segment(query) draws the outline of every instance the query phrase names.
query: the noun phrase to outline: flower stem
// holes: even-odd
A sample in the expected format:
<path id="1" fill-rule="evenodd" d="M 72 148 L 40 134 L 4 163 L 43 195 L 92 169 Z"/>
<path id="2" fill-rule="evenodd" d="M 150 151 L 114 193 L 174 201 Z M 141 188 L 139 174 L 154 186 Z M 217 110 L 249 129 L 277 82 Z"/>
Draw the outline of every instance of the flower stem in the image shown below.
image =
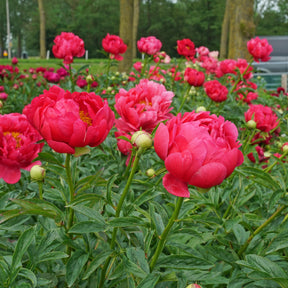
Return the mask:
<path id="1" fill-rule="evenodd" d="M 38 181 L 39 193 L 39 199 L 43 200 L 43 181 Z"/>
<path id="2" fill-rule="evenodd" d="M 189 92 L 191 88 L 192 87 L 188 84 L 189 85 L 184 96 L 182 100 L 182 102 L 177 112 L 177 114 L 180 112 L 184 105 L 187 98 L 189 94 Z"/>
<path id="3" fill-rule="evenodd" d="M 253 232 L 247 240 L 245 244 L 241 247 L 238 253 L 239 256 L 241 256 L 245 251 L 250 243 L 257 234 L 258 234 L 269 224 L 287 207 L 283 205 L 284 206 L 279 206 L 277 210 L 261 225 Z"/>
<path id="4" fill-rule="evenodd" d="M 69 70 L 71 85 L 71 91 L 74 92 L 75 90 L 74 83 L 73 79 L 72 70 L 71 64 L 69 64 Z"/>
<path id="5" fill-rule="evenodd" d="M 166 241 L 166 239 L 174 223 L 177 219 L 180 211 L 180 209 L 184 200 L 184 198 L 182 197 L 178 197 L 177 200 L 175 209 L 170 219 L 169 220 L 167 225 L 162 233 L 160 237 L 160 241 L 159 241 L 155 252 L 151 260 L 150 265 L 150 272 L 152 272 L 161 253 L 165 245 Z"/>
<path id="6" fill-rule="evenodd" d="M 125 187 L 123 191 L 116 209 L 115 218 L 118 218 L 120 215 L 121 209 L 128 192 L 133 179 L 135 173 L 137 169 L 140 157 L 143 151 L 144 150 L 140 148 L 136 153 L 131 171 Z M 104 282 L 106 277 L 106 272 L 112 258 L 112 256 L 109 256 L 106 261 L 102 269 L 101 277 L 100 280 L 99 287 L 103 287 Z M 111 239 L 110 248 L 113 249 L 115 248 L 117 231 L 118 229 L 116 226 L 113 230 L 113 231 Z"/>

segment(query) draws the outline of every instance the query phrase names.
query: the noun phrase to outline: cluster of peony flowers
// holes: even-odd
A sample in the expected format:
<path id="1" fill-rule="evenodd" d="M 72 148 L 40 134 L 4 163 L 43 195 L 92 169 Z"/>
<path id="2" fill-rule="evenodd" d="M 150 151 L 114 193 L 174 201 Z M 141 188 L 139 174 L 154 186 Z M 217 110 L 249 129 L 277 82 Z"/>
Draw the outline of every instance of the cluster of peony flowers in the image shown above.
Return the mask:
<path id="1" fill-rule="evenodd" d="M 0 115 L 0 177 L 6 182 L 10 184 L 14 184 L 20 180 L 21 174 L 21 169 L 29 171 L 34 165 L 41 164 L 40 161 L 32 162 L 37 156 L 39 152 L 41 152 L 44 143 L 38 144 L 37 142 L 42 139 L 37 130 L 32 127 L 24 115 L 17 113 L 10 113 L 12 114 Z"/>
<path id="2" fill-rule="evenodd" d="M 115 117 L 106 100 L 104 102 L 100 96 L 92 92 L 74 92 L 66 91 L 57 86 L 53 86 L 48 90 L 44 90 L 43 94 L 33 99 L 31 103 L 24 108 L 23 112 L 29 121 L 39 132 L 51 148 L 57 152 L 75 154 L 75 148 L 88 146 L 93 147 L 97 146 L 104 141 L 113 125 Z"/>
<path id="3" fill-rule="evenodd" d="M 201 188 L 208 189 L 222 183 L 224 179 L 231 175 L 235 168 L 243 163 L 244 159 L 242 152 L 239 150 L 240 144 L 237 140 L 238 134 L 237 128 L 233 123 L 226 121 L 223 117 L 209 114 L 209 112 L 203 112 L 195 113 L 194 111 L 185 113 L 182 117 L 180 113 L 165 124 L 161 123 L 158 128 L 155 135 L 154 142 L 155 151 L 164 162 L 168 172 L 163 179 L 163 185 L 168 192 L 179 197 L 189 197 L 188 184 Z"/>

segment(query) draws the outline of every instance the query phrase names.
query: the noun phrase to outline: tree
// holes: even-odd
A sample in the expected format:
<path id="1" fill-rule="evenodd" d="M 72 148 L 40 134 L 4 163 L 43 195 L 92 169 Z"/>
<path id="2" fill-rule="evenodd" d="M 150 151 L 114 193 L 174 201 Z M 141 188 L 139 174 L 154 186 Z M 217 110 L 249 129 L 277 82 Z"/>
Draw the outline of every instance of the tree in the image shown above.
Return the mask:
<path id="1" fill-rule="evenodd" d="M 39 15 L 40 23 L 40 58 L 43 59 L 45 58 L 46 50 L 46 33 L 45 16 L 45 12 L 43 4 L 43 0 L 38 0 Z"/>
<path id="2" fill-rule="evenodd" d="M 119 63 L 119 71 L 121 72 L 125 72 L 129 71 L 132 65 L 133 61 L 133 13 L 134 5 L 133 0 L 120 0 L 120 31 L 119 35 L 127 46 L 127 49 L 124 55 L 123 54 L 124 59 Z"/>
<path id="3" fill-rule="evenodd" d="M 220 50 L 220 54 L 221 58 L 227 58 L 227 57 L 231 59 L 244 58 L 248 60 L 250 56 L 246 45 L 248 40 L 252 38 L 255 34 L 254 15 L 254 0 L 227 0 L 226 3 L 225 13 L 222 26 L 222 32 Z M 228 52 L 227 49 L 227 43 L 228 45 Z"/>

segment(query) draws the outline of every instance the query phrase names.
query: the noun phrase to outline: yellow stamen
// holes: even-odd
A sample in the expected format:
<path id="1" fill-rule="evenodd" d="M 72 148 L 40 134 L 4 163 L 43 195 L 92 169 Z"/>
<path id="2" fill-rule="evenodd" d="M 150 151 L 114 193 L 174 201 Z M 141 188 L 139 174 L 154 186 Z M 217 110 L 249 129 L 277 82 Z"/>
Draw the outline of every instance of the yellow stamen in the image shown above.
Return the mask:
<path id="1" fill-rule="evenodd" d="M 92 124 L 92 120 L 87 112 L 85 112 L 81 110 L 82 111 L 79 111 L 80 118 L 83 122 L 87 123 L 88 126 L 91 126 Z"/>

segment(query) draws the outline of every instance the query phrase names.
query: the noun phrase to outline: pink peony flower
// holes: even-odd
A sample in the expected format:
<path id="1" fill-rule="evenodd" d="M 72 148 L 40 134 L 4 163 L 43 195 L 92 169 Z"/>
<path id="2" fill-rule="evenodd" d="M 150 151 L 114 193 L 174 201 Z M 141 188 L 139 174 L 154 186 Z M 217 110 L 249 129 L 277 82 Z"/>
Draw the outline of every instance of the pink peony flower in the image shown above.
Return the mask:
<path id="1" fill-rule="evenodd" d="M 205 80 L 205 74 L 201 71 L 199 71 L 195 69 L 188 67 L 187 67 L 184 73 L 184 80 L 188 82 L 189 84 L 190 85 L 196 87 L 202 86 Z"/>
<path id="2" fill-rule="evenodd" d="M 0 95 L 0 100 L 6 100 L 8 96 L 8 94 L 4 92 L 1 92 Z"/>
<path id="3" fill-rule="evenodd" d="M 116 119 L 116 127 L 121 131 L 128 133 L 137 131 L 141 128 L 149 133 L 162 121 L 168 119 L 172 116 L 169 112 L 172 110 L 171 104 L 174 93 L 170 91 L 167 91 L 164 85 L 146 79 L 142 79 L 138 85 L 128 91 L 121 88 L 115 97 L 115 108 L 121 118 Z"/>
<path id="4" fill-rule="evenodd" d="M 43 138 L 40 135 L 30 124 L 25 116 L 17 113 L 12 113 L 10 114 L 0 115 L 0 176 L 6 183 L 13 184 L 19 181 L 21 177 L 20 168 L 29 171 L 34 165 L 41 164 L 40 161 L 32 162 L 40 153 L 44 144 L 45 143 L 39 144 L 35 143 Z"/>
<path id="5" fill-rule="evenodd" d="M 262 104 L 254 105 L 251 104 L 249 108 L 245 113 L 244 115 L 245 117 L 245 121 L 248 122 L 249 120 L 253 120 L 257 123 L 256 128 L 264 132 L 269 132 L 277 127 L 279 123 L 279 121 L 276 114 L 274 113 L 270 107 L 261 105 Z"/>
<path id="6" fill-rule="evenodd" d="M 52 51 L 55 57 L 60 59 L 64 59 L 63 62 L 65 64 L 69 64 L 73 63 L 73 58 L 76 57 L 82 57 L 85 53 L 84 42 L 82 39 L 70 32 L 62 32 L 61 34 L 55 37 L 54 42 L 56 44 L 52 47 Z"/>
<path id="7" fill-rule="evenodd" d="M 193 60 L 196 52 L 194 43 L 189 39 L 184 39 L 180 40 L 177 40 L 177 51 L 179 55 L 183 56 L 188 60 Z"/>
<path id="8" fill-rule="evenodd" d="M 157 63 L 160 61 L 160 63 L 162 63 L 166 64 L 170 63 L 171 59 L 169 55 L 167 54 L 165 53 L 167 52 L 161 51 L 163 52 L 158 52 L 153 56 L 153 60 L 156 64 Z"/>
<path id="9" fill-rule="evenodd" d="M 165 165 L 168 172 L 163 179 L 163 185 L 168 192 L 179 197 L 189 197 L 188 184 L 201 188 L 207 189 L 220 184 L 228 177 L 229 177 L 236 167 L 242 164 L 244 159 L 242 152 L 238 148 L 241 146 L 237 140 L 238 134 L 237 127 L 232 123 L 226 120 L 221 116 L 209 115 L 209 112 L 203 112 L 195 113 L 194 111 L 185 113 L 182 117 L 180 113 L 165 124 L 161 123 L 156 132 L 154 139 L 154 144 L 155 150 L 159 157 L 165 161 Z"/>
<path id="10" fill-rule="evenodd" d="M 60 75 L 57 73 L 52 72 L 48 71 L 45 71 L 43 77 L 49 82 L 54 83 L 58 83 L 60 80 Z"/>
<path id="11" fill-rule="evenodd" d="M 222 85 L 218 80 L 212 80 L 204 83 L 204 86 L 205 92 L 211 100 L 215 101 L 216 102 L 222 102 L 226 100 L 227 98 L 228 92 L 229 92 L 226 86 Z"/>
<path id="12" fill-rule="evenodd" d="M 139 40 L 137 42 L 137 46 L 140 53 L 144 53 L 149 55 L 153 55 L 160 51 L 162 46 L 162 44 L 160 40 L 153 36 L 148 36 L 150 37 L 143 37 Z"/>
<path id="13" fill-rule="evenodd" d="M 113 59 L 120 61 L 123 60 L 123 56 L 119 55 L 125 53 L 127 49 L 127 46 L 119 36 L 115 35 L 111 35 L 108 33 L 104 39 L 102 41 L 102 45 L 104 50 L 108 53 L 110 53 L 110 58 Z"/>
<path id="14" fill-rule="evenodd" d="M 247 42 L 247 48 L 249 52 L 253 57 L 256 62 L 262 61 L 265 62 L 269 61 L 271 57 L 269 56 L 273 50 L 272 46 L 269 44 L 267 39 L 260 39 L 259 37 L 255 37 Z"/>
<path id="15" fill-rule="evenodd" d="M 15 57 L 13 57 L 11 62 L 13 66 L 14 65 L 17 65 L 18 63 L 18 59 Z"/>
<path id="16" fill-rule="evenodd" d="M 33 99 L 31 103 L 24 108 L 23 112 L 27 117 L 29 121 L 40 133 L 47 142 L 48 145 L 57 152 L 64 153 L 75 154 L 75 147 L 80 147 L 89 146 L 93 147 L 97 146 L 103 142 L 107 136 L 114 123 L 114 114 L 110 108 L 106 100 L 103 102 L 100 96 L 93 93 L 81 92 L 76 92 L 72 93 L 57 86 L 53 86 L 48 90 L 44 90 L 43 94 Z"/>

